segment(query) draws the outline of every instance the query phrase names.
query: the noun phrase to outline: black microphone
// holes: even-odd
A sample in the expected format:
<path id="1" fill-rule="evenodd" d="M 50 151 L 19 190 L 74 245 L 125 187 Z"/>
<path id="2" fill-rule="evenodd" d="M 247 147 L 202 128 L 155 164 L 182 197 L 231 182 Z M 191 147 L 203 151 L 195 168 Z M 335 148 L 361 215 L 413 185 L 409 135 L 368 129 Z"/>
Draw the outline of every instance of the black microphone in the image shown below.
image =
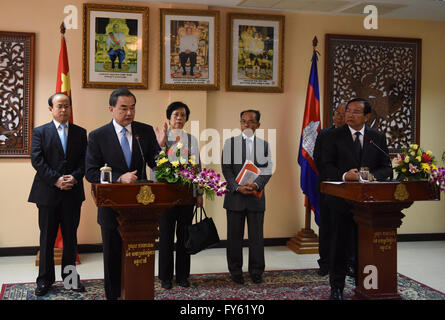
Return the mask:
<path id="1" fill-rule="evenodd" d="M 146 163 L 141 146 L 139 139 L 140 139 L 140 136 L 136 134 L 135 137 L 141 154 L 143 162 L 142 172 L 141 177 L 142 178 L 136 181 L 137 182 L 139 183 L 152 182 L 146 179 L 143 179 L 145 171 L 146 165 Z"/>
<path id="2" fill-rule="evenodd" d="M 389 158 L 390 162 L 391 160 L 391 159 L 389 155 L 390 154 L 388 154 L 375 143 L 374 142 L 372 139 L 368 142 L 373 145 L 385 155 Z"/>

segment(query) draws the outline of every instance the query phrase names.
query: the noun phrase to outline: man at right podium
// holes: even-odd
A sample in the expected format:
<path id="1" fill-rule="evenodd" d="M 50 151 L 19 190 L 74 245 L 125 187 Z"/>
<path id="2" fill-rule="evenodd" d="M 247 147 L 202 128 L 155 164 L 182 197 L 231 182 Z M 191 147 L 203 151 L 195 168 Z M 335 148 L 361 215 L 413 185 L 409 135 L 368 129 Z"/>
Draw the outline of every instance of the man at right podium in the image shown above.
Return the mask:
<path id="1" fill-rule="evenodd" d="M 333 181 L 357 182 L 361 180 L 359 171 L 361 167 L 368 167 L 371 174 L 378 180 L 384 180 L 392 177 L 392 168 L 389 156 L 385 135 L 365 125 L 371 114 L 371 105 L 365 98 L 354 98 L 346 104 L 346 125 L 332 130 L 327 137 L 322 149 L 324 165 L 327 179 Z M 342 300 L 345 282 L 348 247 L 347 242 L 350 241 L 353 223 L 350 207 L 343 198 L 333 197 L 332 207 L 333 219 L 333 238 L 331 259 L 329 269 L 331 291 L 330 300 Z M 364 270 L 357 270 L 358 273 Z"/>

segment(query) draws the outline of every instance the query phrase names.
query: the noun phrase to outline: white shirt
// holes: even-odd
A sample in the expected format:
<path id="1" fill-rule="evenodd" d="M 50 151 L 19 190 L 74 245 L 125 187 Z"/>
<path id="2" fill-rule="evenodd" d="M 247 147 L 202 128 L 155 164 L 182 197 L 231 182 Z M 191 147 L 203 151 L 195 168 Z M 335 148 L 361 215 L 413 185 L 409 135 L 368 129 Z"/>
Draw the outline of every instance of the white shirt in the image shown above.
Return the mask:
<path id="1" fill-rule="evenodd" d="M 362 134 L 359 137 L 360 143 L 363 149 L 364 134 L 365 128 L 364 124 L 363 126 L 360 130 L 356 130 L 352 128 L 348 125 L 348 127 L 350 131 L 352 136 L 353 141 L 354 143 L 356 138 L 357 138 L 355 134 L 356 132 L 360 132 Z M 342 180 L 345 181 L 345 176 L 347 172 L 345 172 L 342 177 Z"/>
<path id="2" fill-rule="evenodd" d="M 53 122 L 56 128 L 60 138 L 62 137 L 62 128 L 60 126 L 61 123 L 60 123 L 57 121 L 53 119 Z M 66 126 L 65 129 L 65 134 L 67 138 L 68 136 L 68 130 L 69 122 L 66 122 L 65 125 Z"/>
<path id="3" fill-rule="evenodd" d="M 348 127 L 350 131 L 354 142 L 355 142 L 356 137 L 355 133 L 359 131 L 362 134 L 359 137 L 362 148 L 363 148 L 363 143 L 365 127 L 364 125 L 361 130 L 356 130 L 352 128 L 348 125 Z"/>
<path id="4" fill-rule="evenodd" d="M 126 43 L 125 36 L 123 33 L 120 32 L 116 33 L 114 32 L 112 33 L 114 38 L 119 44 L 123 49 Z M 110 47 L 116 46 L 116 44 L 112 39 L 110 35 L 108 34 L 106 42 L 106 44 L 109 48 Z"/>
<path id="5" fill-rule="evenodd" d="M 123 127 L 120 125 L 113 119 L 113 121 L 112 122 L 115 129 L 116 133 L 118 137 L 119 143 L 121 144 L 122 135 L 123 135 L 121 131 L 122 131 Z M 129 143 L 130 149 L 131 152 L 132 150 L 132 133 L 131 124 L 130 124 L 125 127 L 127 131 L 126 134 L 127 139 Z"/>
<path id="6" fill-rule="evenodd" d="M 252 154 L 254 139 L 255 136 L 253 135 L 250 137 L 248 137 L 248 136 L 244 134 L 244 132 L 242 133 L 243 139 L 250 140 L 250 145 L 249 143 L 250 149 L 250 151 L 249 149 L 251 156 Z"/>
<path id="7" fill-rule="evenodd" d="M 187 49 L 193 52 L 196 52 L 198 49 L 198 42 L 197 38 L 193 35 L 183 35 L 180 40 L 180 50 L 181 52 L 185 52 Z"/>

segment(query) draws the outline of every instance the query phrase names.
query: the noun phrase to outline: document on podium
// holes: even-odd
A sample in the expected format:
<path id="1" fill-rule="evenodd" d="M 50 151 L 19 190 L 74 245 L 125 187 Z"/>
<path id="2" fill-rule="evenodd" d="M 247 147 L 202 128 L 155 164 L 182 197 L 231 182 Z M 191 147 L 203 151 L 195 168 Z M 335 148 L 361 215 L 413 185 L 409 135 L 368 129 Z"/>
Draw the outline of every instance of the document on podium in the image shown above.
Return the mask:
<path id="1" fill-rule="evenodd" d="M 260 168 L 256 167 L 254 163 L 248 160 L 246 160 L 246 161 L 243 166 L 243 167 L 235 179 L 238 184 L 241 185 L 249 184 L 253 183 L 256 179 L 261 173 Z M 263 191 L 259 192 L 254 192 L 254 196 L 258 198 L 261 198 Z"/>

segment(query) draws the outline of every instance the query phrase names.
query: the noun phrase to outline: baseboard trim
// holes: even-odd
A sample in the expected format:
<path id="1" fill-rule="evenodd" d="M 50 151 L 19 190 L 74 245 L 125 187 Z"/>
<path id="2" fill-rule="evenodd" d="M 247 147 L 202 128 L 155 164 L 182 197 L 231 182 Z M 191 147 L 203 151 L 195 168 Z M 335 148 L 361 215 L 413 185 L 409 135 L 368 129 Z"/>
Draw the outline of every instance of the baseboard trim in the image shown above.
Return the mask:
<path id="1" fill-rule="evenodd" d="M 429 233 L 427 234 L 398 234 L 397 236 L 398 242 L 429 241 L 445 241 L 445 233 Z M 29 246 L 27 247 L 10 247 L 0 248 L 0 257 L 7 256 L 19 256 L 36 255 L 39 249 L 39 246 Z M 78 253 L 97 253 L 102 252 L 102 244 L 78 244 Z M 267 238 L 263 240 L 265 246 L 286 246 L 286 242 L 291 238 Z M 218 245 L 217 245 L 212 248 L 226 248 L 227 240 L 221 240 Z M 243 247 L 248 247 L 248 240 L 244 239 L 243 242 Z M 154 249 L 158 250 L 158 244 L 157 242 Z"/>

